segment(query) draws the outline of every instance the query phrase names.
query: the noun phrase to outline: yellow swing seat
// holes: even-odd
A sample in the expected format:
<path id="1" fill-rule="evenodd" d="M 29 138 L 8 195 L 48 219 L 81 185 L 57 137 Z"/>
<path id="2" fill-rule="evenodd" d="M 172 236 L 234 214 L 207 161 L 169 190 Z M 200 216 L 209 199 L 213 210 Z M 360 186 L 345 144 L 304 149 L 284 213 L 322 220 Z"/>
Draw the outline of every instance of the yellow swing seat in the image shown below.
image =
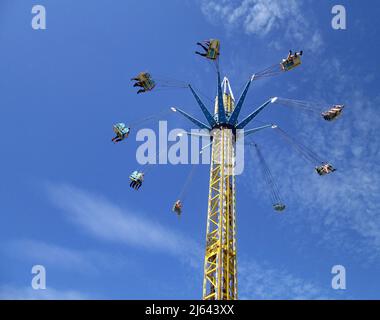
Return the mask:
<path id="1" fill-rule="evenodd" d="M 293 69 L 301 64 L 301 60 L 300 55 L 295 56 L 297 57 L 293 56 L 289 59 L 284 60 L 286 61 L 281 62 L 281 67 L 283 71 L 289 71 Z"/>
<path id="2" fill-rule="evenodd" d="M 215 39 L 211 39 L 213 40 L 210 40 L 210 44 L 208 50 L 207 55 L 206 57 L 212 60 L 216 60 L 218 57 L 220 49 L 220 41 Z"/>

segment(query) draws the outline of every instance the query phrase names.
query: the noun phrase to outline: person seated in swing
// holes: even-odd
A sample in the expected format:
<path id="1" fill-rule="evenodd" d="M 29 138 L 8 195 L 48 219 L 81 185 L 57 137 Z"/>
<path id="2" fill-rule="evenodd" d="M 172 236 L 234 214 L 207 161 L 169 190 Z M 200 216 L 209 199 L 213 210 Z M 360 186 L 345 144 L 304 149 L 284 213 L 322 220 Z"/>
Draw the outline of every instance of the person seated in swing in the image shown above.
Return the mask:
<path id="1" fill-rule="evenodd" d="M 131 181 L 130 186 L 136 190 L 137 190 L 141 187 L 144 177 L 144 172 L 134 171 L 129 177 Z"/>
<path id="2" fill-rule="evenodd" d="M 139 80 L 135 83 L 134 83 L 133 87 L 138 87 L 142 88 L 138 90 L 137 93 L 138 94 L 145 92 L 146 92 L 146 88 L 145 90 L 144 83 L 141 81 Z M 136 77 L 135 79 L 137 79 Z"/>
<path id="3" fill-rule="evenodd" d="M 206 58 L 213 60 L 215 60 L 219 54 L 219 40 L 213 39 L 209 39 L 211 40 L 206 40 L 202 42 L 204 43 L 197 42 L 197 46 L 198 45 L 205 51 L 203 52 L 196 51 L 195 53 Z"/>
<path id="4" fill-rule="evenodd" d="M 286 206 L 284 204 L 280 203 L 277 203 L 273 205 L 274 209 L 277 211 L 281 212 L 281 211 L 285 210 Z"/>
<path id="5" fill-rule="evenodd" d="M 177 213 L 178 216 L 181 215 L 182 209 L 182 204 L 180 200 L 177 200 L 174 205 L 173 207 L 173 211 L 176 213 Z"/>
<path id="6" fill-rule="evenodd" d="M 200 52 L 196 51 L 195 53 L 204 57 L 207 57 L 207 54 L 209 50 L 210 42 L 211 41 L 207 40 L 202 43 L 198 42 L 197 41 L 197 45 L 198 45 L 203 48 L 204 52 Z"/>
<path id="7" fill-rule="evenodd" d="M 127 138 L 130 132 L 130 128 L 125 125 L 124 123 L 118 123 L 113 126 L 113 129 L 116 134 L 116 135 L 113 139 L 112 137 L 112 142 L 117 143 Z"/>
<path id="8" fill-rule="evenodd" d="M 344 107 L 344 105 L 334 105 L 331 109 L 327 111 L 322 113 L 322 116 L 325 120 L 330 121 L 336 119 L 340 114 L 341 116 L 342 111 Z"/>
<path id="9" fill-rule="evenodd" d="M 333 172 L 337 170 L 330 164 L 328 163 L 322 163 L 322 165 L 316 167 L 315 169 L 317 173 L 321 176 L 332 173 Z"/>
<path id="10" fill-rule="evenodd" d="M 150 91 L 155 87 L 155 83 L 152 79 L 150 74 L 146 72 L 140 72 L 137 76 L 131 79 L 131 81 L 136 81 L 133 86 L 134 87 L 138 87 L 142 88 L 138 90 L 137 93 L 138 94 L 145 92 Z"/>
<path id="11" fill-rule="evenodd" d="M 302 50 L 298 52 L 296 52 L 293 54 L 292 50 L 289 50 L 289 51 L 288 55 L 286 59 L 283 59 L 283 61 L 288 61 L 293 60 L 293 59 L 303 55 L 303 51 Z"/>
<path id="12" fill-rule="evenodd" d="M 303 54 L 303 51 L 296 52 L 293 54 L 292 50 L 289 50 L 289 52 L 287 58 L 283 59 L 282 58 L 281 67 L 284 71 L 288 71 L 290 70 L 301 64 L 301 61 L 300 56 L 304 55 Z"/>

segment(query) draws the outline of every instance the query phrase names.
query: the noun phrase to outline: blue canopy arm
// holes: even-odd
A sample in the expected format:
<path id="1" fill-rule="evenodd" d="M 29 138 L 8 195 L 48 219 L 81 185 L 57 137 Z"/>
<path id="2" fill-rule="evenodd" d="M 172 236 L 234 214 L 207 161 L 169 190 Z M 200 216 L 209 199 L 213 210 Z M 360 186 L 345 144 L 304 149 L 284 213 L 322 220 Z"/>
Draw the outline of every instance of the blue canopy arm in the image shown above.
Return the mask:
<path id="1" fill-rule="evenodd" d="M 237 123 L 238 117 L 240 113 L 242 106 L 244 102 L 249 89 L 251 84 L 253 80 L 253 77 L 251 77 L 251 78 L 247 83 L 239 99 L 237 104 L 232 113 L 228 121 L 230 125 L 234 125 Z"/>
<path id="2" fill-rule="evenodd" d="M 189 87 L 196 100 L 200 107 L 208 122 L 211 127 L 216 126 L 217 124 L 213 116 L 212 115 L 201 100 L 198 95 L 194 90 L 190 84 L 189 83 Z"/>
<path id="3" fill-rule="evenodd" d="M 200 128 L 202 129 L 206 129 L 210 131 L 211 131 L 211 128 L 205 124 L 198 120 L 193 117 L 182 110 L 174 107 L 173 107 L 170 109 L 174 112 L 178 112 L 184 116 Z"/>
<path id="4" fill-rule="evenodd" d="M 274 103 L 277 99 L 277 97 L 276 97 L 267 101 L 262 105 L 259 107 L 244 119 L 239 123 L 237 124 L 236 128 L 238 129 L 242 129 L 253 119 L 268 105 L 271 103 Z"/>

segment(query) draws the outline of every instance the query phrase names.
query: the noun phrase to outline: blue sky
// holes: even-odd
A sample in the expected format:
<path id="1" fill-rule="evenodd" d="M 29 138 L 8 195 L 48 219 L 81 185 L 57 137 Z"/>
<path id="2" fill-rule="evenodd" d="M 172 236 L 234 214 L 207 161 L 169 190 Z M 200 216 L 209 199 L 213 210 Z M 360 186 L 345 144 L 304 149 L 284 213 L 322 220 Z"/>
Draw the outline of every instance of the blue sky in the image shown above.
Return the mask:
<path id="1" fill-rule="evenodd" d="M 3 0 L 0 5 L 0 99 L 1 113 L 0 256 L 0 298 L 181 299 L 197 299 L 201 297 L 208 191 L 208 166 L 202 164 L 196 170 L 187 195 L 183 217 L 179 220 L 170 210 L 190 170 L 188 165 L 162 165 L 151 168 L 139 193 L 129 189 L 129 173 L 138 167 L 134 153 L 139 145 L 133 132 L 128 140 L 118 145 L 111 144 L 113 122 L 130 123 L 175 105 L 201 118 L 201 113 L 187 90 L 161 90 L 137 96 L 129 79 L 141 70 L 191 83 L 212 99 L 215 92 L 215 74 L 211 66 L 193 53 L 197 41 L 209 38 L 219 38 L 222 44 L 221 65 L 222 75 L 228 75 L 236 97 L 243 85 L 252 74 L 279 61 L 289 49 L 305 51 L 301 68 L 275 78 L 254 82 L 243 111 L 243 116 L 272 96 L 332 103 L 344 103 L 347 107 L 342 118 L 332 124 L 290 108 L 274 105 L 259 115 L 258 120 L 277 124 L 332 162 L 339 169 L 335 174 L 322 178 L 270 130 L 258 133 L 254 139 L 260 144 L 280 187 L 288 209 L 282 216 L 274 213 L 255 158 L 246 150 L 245 173 L 237 179 L 238 254 L 240 299 L 380 299 L 380 240 L 379 195 L 380 167 L 378 163 L 380 121 L 376 110 L 380 100 L 378 89 L 378 22 L 379 8 L 370 1 L 340 1 L 347 9 L 347 30 L 338 31 L 331 28 L 333 1 L 196 0 L 192 1 L 85 1 L 19 1 Z M 47 290 L 37 292 L 30 287 L 32 265 L 43 264 L 47 271 Z M 331 288 L 331 267 L 338 264 L 345 265 L 347 274 L 347 290 L 337 292 Z M 48 30 L 31 29 L 31 7 L 36 4 L 46 5 Z M 161 114 L 161 120 L 168 120 L 168 128 L 192 128 L 191 124 L 177 114 Z M 157 130 L 157 121 L 144 125 Z"/>

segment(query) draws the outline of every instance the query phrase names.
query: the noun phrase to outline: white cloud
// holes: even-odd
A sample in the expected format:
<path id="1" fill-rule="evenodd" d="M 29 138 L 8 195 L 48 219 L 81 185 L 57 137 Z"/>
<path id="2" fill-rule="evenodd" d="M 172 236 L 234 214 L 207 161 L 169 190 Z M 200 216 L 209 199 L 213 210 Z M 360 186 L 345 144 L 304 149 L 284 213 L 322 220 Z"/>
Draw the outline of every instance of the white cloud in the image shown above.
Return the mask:
<path id="1" fill-rule="evenodd" d="M 325 289 L 316 283 L 296 276 L 283 269 L 277 269 L 270 266 L 265 263 L 259 263 L 253 260 L 247 260 L 249 261 L 242 262 L 239 267 L 239 299 L 258 299 L 256 300 L 267 299 L 273 300 L 280 299 L 308 300 L 325 299 L 329 299 L 332 295 Z"/>
<path id="2" fill-rule="evenodd" d="M 312 35 L 310 39 L 306 44 L 305 50 L 307 50 L 313 52 L 317 52 L 323 45 L 323 41 L 321 33 L 317 30 Z"/>
<path id="3" fill-rule="evenodd" d="M 92 194 L 78 188 L 66 184 L 58 185 L 49 184 L 47 189 L 52 200 L 57 206 L 64 210 L 68 219 L 84 229 L 86 232 L 100 239 L 117 243 L 125 244 L 149 250 L 156 250 L 174 255 L 183 259 L 195 266 L 199 266 L 199 262 L 201 257 L 201 249 L 197 243 L 166 227 L 135 212 L 133 213 L 125 209 L 118 207 L 99 195 Z"/>
<path id="4" fill-rule="evenodd" d="M 47 267 L 52 266 L 56 268 L 61 269 L 89 274 L 90 273 L 96 273 L 100 272 L 100 267 L 103 271 L 105 269 L 126 268 L 126 259 L 116 254 L 110 255 L 97 251 L 81 250 L 77 250 L 45 242 L 32 240 L 16 240 L 5 244 L 4 246 L 4 250 L 9 256 L 28 261 L 32 264 L 41 264 Z M 132 262 L 128 262 L 129 266 Z"/>
<path id="5" fill-rule="evenodd" d="M 246 34 L 258 36 L 262 38 L 272 34 L 271 43 L 278 47 L 284 39 L 293 42 L 302 42 L 304 48 L 313 51 L 319 51 L 323 46 L 323 40 L 321 35 L 311 18 L 311 12 L 306 10 L 301 1 L 293 0 L 237 0 L 239 1 L 227 0 L 218 1 L 210 0 L 203 0 L 201 3 L 201 9 L 203 13 L 207 18 L 215 23 L 219 23 L 223 25 L 230 31 L 240 32 L 242 28 Z M 306 19 L 306 11 L 309 16 Z"/>

